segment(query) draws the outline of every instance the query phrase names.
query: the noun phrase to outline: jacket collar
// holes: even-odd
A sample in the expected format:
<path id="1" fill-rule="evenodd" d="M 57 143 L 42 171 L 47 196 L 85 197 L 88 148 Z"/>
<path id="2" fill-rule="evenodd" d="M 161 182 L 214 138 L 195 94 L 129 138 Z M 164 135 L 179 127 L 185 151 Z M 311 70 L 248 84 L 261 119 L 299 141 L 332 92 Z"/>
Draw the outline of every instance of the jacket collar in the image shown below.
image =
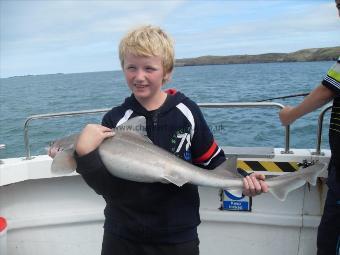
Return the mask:
<path id="1" fill-rule="evenodd" d="M 170 89 L 165 91 L 168 95 L 167 94 L 167 98 L 161 107 L 156 110 L 161 115 L 165 113 L 174 108 L 185 99 L 186 99 L 186 96 L 180 92 L 173 89 Z M 125 100 L 122 106 L 129 109 L 133 110 L 136 114 L 147 116 L 152 112 L 154 111 L 149 111 L 147 110 L 138 102 L 133 94 L 131 94 L 131 96 L 125 99 Z"/>

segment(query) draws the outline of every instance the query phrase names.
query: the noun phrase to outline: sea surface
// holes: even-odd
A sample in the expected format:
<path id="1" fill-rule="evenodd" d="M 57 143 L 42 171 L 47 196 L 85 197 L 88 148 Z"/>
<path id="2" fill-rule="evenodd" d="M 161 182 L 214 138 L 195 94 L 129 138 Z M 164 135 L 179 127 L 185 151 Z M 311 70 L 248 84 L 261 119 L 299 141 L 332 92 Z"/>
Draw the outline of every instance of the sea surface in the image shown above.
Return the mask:
<path id="1" fill-rule="evenodd" d="M 120 104 L 130 93 L 126 85 L 121 71 L 105 71 L 88 73 L 36 75 L 15 77 L 0 79 L 0 144 L 5 144 L 6 148 L 0 151 L 0 158 L 18 157 L 25 156 L 24 135 L 23 127 L 26 119 L 32 115 L 106 108 L 111 108 Z M 318 85 L 333 62 L 295 62 L 293 63 L 268 63 L 179 67 L 174 70 L 172 81 L 164 88 L 176 88 L 198 103 L 248 102 L 270 98 L 308 92 Z M 220 145 L 231 146 L 257 146 L 284 147 L 284 129 L 281 125 L 278 116 L 279 108 L 239 108 L 217 109 L 202 109 L 205 117 L 214 134 L 215 138 Z M 31 155 L 45 154 L 47 145 L 55 139 L 78 132 L 88 123 L 100 123 L 103 114 L 37 120 L 32 121 L 29 126 L 29 136 Z M 291 126 L 291 136 L 290 140 L 291 148 L 316 148 L 317 121 L 320 109 L 296 121 Z M 325 117 L 322 142 L 322 148 L 328 148 L 328 125 L 330 113 L 328 112 Z M 295 105 L 301 101 L 301 97 L 286 99 L 272 100 L 285 105 Z"/>

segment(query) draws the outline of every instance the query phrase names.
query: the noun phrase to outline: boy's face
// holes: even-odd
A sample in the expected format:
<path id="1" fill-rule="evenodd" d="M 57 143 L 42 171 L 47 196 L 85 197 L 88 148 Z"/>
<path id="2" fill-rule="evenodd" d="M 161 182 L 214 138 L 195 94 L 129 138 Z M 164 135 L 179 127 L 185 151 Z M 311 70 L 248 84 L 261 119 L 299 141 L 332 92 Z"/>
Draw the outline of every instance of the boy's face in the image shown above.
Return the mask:
<path id="1" fill-rule="evenodd" d="M 168 79 L 170 74 L 165 74 L 163 69 L 162 58 L 157 56 L 147 57 L 136 56 L 132 54 L 127 53 L 124 59 L 124 64 L 123 69 L 127 83 L 132 92 L 138 101 L 142 101 L 149 100 L 151 101 L 157 99 L 157 98 L 161 92 L 161 88 L 164 83 L 164 79 Z"/>

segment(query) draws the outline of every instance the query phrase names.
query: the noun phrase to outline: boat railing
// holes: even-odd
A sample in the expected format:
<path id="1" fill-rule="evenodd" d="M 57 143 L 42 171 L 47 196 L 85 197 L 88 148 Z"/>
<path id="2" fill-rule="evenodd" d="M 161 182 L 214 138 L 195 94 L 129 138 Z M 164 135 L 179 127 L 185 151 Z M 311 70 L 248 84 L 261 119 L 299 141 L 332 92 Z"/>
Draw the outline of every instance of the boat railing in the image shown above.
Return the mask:
<path id="1" fill-rule="evenodd" d="M 71 117 L 88 114 L 94 114 L 107 112 L 111 108 L 107 108 L 103 109 L 85 110 L 80 111 L 64 112 L 45 114 L 35 115 L 29 116 L 26 120 L 24 124 L 24 139 L 26 155 L 26 159 L 28 160 L 32 158 L 31 155 L 29 139 L 29 123 L 34 120 L 41 119 L 45 119 L 65 117 Z M 285 106 L 281 104 L 273 102 L 232 102 L 230 103 L 198 103 L 199 106 L 203 108 L 229 108 L 233 107 L 244 108 L 260 108 L 269 107 L 274 108 L 274 107 L 282 109 Z M 321 155 L 321 138 L 323 119 L 325 112 L 331 107 L 328 107 L 322 111 L 319 117 L 318 125 L 317 144 L 315 155 Z M 291 153 L 290 148 L 290 125 L 285 126 L 285 131 L 284 150 L 280 153 L 287 154 Z"/>
<path id="2" fill-rule="evenodd" d="M 110 110 L 109 108 L 106 108 L 102 109 L 86 110 L 78 111 L 66 112 L 52 113 L 36 115 L 29 116 L 26 120 L 24 124 L 24 140 L 26 155 L 26 160 L 28 160 L 32 158 L 31 156 L 29 138 L 29 132 L 28 134 L 29 128 L 29 123 L 34 120 L 43 119 L 47 119 L 65 117 L 71 117 L 88 114 L 94 114 L 106 112 Z"/>
<path id="3" fill-rule="evenodd" d="M 320 112 L 318 120 L 317 135 L 317 140 L 316 151 L 311 154 L 315 155 L 323 155 L 325 154 L 321 152 L 321 147 L 322 135 L 323 121 L 325 113 L 333 107 L 330 105 L 331 106 L 327 106 Z"/>

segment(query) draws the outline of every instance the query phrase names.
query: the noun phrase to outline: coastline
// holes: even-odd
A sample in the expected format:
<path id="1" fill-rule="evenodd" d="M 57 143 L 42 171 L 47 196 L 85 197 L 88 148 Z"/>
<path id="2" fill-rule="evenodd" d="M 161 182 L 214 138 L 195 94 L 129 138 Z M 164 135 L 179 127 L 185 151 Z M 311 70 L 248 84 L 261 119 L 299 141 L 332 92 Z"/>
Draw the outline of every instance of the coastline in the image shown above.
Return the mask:
<path id="1" fill-rule="evenodd" d="M 260 63 L 288 62 L 302 62 L 325 61 L 336 61 L 340 55 L 340 46 L 336 46 L 334 47 L 306 49 L 305 49 L 289 53 L 268 53 L 252 55 L 241 55 L 219 56 L 202 56 L 194 58 L 190 58 L 176 59 L 176 67 L 188 66 L 209 65 L 241 64 Z"/>

